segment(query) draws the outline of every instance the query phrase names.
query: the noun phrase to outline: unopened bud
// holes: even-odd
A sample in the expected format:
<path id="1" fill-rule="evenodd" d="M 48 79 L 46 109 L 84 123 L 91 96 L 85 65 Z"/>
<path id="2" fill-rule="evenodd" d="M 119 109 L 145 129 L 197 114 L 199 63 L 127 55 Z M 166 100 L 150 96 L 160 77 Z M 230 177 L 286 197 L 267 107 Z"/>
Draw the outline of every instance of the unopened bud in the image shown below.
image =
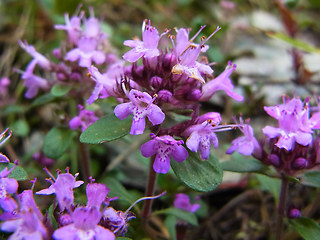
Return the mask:
<path id="1" fill-rule="evenodd" d="M 59 48 L 55 48 L 52 52 L 53 55 L 56 59 L 60 59 L 61 57 L 61 50 Z"/>
<path id="2" fill-rule="evenodd" d="M 81 74 L 77 72 L 73 72 L 70 76 L 71 81 L 72 80 L 79 81 L 81 80 Z"/>
<path id="3" fill-rule="evenodd" d="M 168 53 L 164 56 L 163 63 L 163 67 L 167 69 L 170 69 L 171 70 L 173 66 L 177 64 L 177 60 L 176 56 L 172 53 Z"/>
<path id="4" fill-rule="evenodd" d="M 188 95 L 188 97 L 187 95 L 188 100 L 192 100 L 195 101 L 199 100 L 201 96 L 201 92 L 200 89 L 193 89 Z"/>
<path id="5" fill-rule="evenodd" d="M 288 214 L 288 218 L 295 219 L 300 217 L 301 215 L 301 214 L 300 210 L 296 208 L 293 208 L 289 210 Z"/>
<path id="6" fill-rule="evenodd" d="M 62 226 L 68 225 L 72 223 L 73 222 L 72 217 L 68 214 L 64 214 L 60 216 L 59 221 L 59 222 L 61 225 Z"/>
<path id="7" fill-rule="evenodd" d="M 170 102 L 172 98 L 172 93 L 170 91 L 166 90 L 162 90 L 158 92 L 158 98 L 161 100 L 165 102 Z"/>
<path id="8" fill-rule="evenodd" d="M 279 156 L 275 154 L 271 154 L 269 157 L 269 161 L 273 166 L 278 167 L 280 166 L 281 162 Z"/>
<path id="9" fill-rule="evenodd" d="M 295 159 L 292 164 L 292 168 L 296 170 L 298 170 L 303 169 L 307 167 L 307 160 L 304 158 L 300 157 L 300 158 Z"/>
<path id="10" fill-rule="evenodd" d="M 158 88 L 159 88 L 162 82 L 162 78 L 157 76 L 153 76 L 150 80 L 150 83 L 152 87 L 157 89 Z"/>

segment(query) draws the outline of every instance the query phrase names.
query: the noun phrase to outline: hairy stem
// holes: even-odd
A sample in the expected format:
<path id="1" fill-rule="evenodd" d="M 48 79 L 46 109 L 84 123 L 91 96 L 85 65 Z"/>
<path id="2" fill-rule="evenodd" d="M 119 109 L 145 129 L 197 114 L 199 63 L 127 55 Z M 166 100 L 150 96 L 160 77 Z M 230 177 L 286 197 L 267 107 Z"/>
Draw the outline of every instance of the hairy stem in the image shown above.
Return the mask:
<path id="1" fill-rule="evenodd" d="M 146 188 L 145 196 L 150 196 L 154 195 L 155 188 L 156 184 L 157 174 L 153 169 L 153 165 L 155 158 L 153 155 L 150 159 L 149 173 L 148 180 Z M 141 215 L 143 220 L 143 223 L 146 224 L 148 219 L 149 218 L 151 214 L 152 202 L 153 201 L 152 199 L 144 201 L 144 205 L 143 210 Z"/>
<path id="2" fill-rule="evenodd" d="M 281 186 L 279 202 L 278 208 L 278 212 L 276 230 L 276 240 L 281 240 L 282 238 L 283 225 L 283 221 L 285 214 L 286 202 L 286 198 L 288 186 L 288 180 L 285 175 L 282 175 L 281 180 Z"/>

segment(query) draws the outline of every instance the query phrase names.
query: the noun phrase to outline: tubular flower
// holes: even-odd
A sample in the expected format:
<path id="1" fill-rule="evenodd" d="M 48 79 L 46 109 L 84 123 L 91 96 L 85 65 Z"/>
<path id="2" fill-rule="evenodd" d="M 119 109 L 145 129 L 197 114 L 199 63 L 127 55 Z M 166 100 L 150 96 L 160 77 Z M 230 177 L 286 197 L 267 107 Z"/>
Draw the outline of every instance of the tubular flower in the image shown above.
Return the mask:
<path id="1" fill-rule="evenodd" d="M 145 117 L 147 116 L 150 121 L 153 125 L 157 125 L 162 123 L 165 119 L 165 115 L 159 107 L 152 102 L 156 99 L 151 97 L 148 93 L 132 89 L 129 93 L 128 97 L 131 102 L 119 104 L 114 110 L 116 117 L 122 120 L 126 118 L 128 115 L 133 114 L 133 120 L 131 129 L 130 134 L 135 135 L 142 134 L 145 128 Z"/>
<path id="2" fill-rule="evenodd" d="M 158 173 L 162 173 L 164 174 L 168 172 L 170 168 L 170 156 L 172 156 L 176 161 L 181 162 L 185 160 L 188 156 L 187 150 L 182 146 L 183 142 L 182 140 L 178 141 L 169 135 L 165 135 L 157 137 L 153 134 L 151 134 L 152 140 L 145 143 L 141 146 L 141 152 L 144 157 L 150 157 L 156 154 L 155 160 L 153 166 L 154 171 Z"/>
<path id="3" fill-rule="evenodd" d="M 160 52 L 158 48 L 158 44 L 161 37 L 162 36 L 167 33 L 167 31 L 160 35 L 159 34 L 158 30 L 154 27 L 150 25 L 150 20 L 147 26 L 145 21 L 144 20 L 142 27 L 142 41 L 140 40 L 128 40 L 124 41 L 124 45 L 133 48 L 122 56 L 127 61 L 131 62 L 135 62 L 141 58 L 142 57 L 150 58 L 155 57 L 160 55 Z"/>
<path id="4" fill-rule="evenodd" d="M 294 147 L 295 142 L 304 146 L 306 146 L 312 143 L 312 136 L 313 130 L 311 129 L 316 129 L 318 124 L 319 124 L 320 120 L 316 115 L 310 119 L 309 116 L 309 108 L 308 104 L 304 105 L 302 101 L 298 98 L 294 98 L 290 100 L 283 98 L 284 103 L 280 105 L 269 107 L 264 107 L 265 111 L 271 116 L 279 121 L 279 127 L 275 127 L 267 126 L 263 129 L 263 133 L 270 138 L 274 138 L 280 136 L 276 146 L 280 148 L 284 148 L 289 151 Z"/>

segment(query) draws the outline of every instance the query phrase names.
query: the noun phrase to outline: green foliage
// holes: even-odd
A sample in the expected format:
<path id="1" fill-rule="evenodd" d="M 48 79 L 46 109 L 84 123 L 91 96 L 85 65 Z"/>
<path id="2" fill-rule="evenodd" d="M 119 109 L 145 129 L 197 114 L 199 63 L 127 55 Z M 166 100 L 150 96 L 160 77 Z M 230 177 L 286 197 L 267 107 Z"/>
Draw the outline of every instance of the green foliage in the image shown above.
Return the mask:
<path id="1" fill-rule="evenodd" d="M 176 240 L 177 239 L 176 236 L 176 229 L 177 217 L 173 215 L 168 215 L 165 219 L 165 221 L 164 222 L 170 235 L 170 239 L 172 240 Z"/>
<path id="2" fill-rule="evenodd" d="M 172 215 L 194 226 L 198 226 L 198 222 L 197 218 L 195 214 L 181 209 L 175 208 L 166 208 L 168 209 L 164 209 L 157 211 L 156 210 L 153 214 L 157 215 L 160 214 Z"/>
<path id="3" fill-rule="evenodd" d="M 29 178 L 26 171 L 21 167 L 20 166 L 16 166 L 15 168 L 8 177 L 16 179 L 18 181 L 26 180 L 29 179 Z M 0 171 L 7 167 L 8 169 L 8 170 L 15 166 L 15 164 L 11 163 L 0 163 Z"/>
<path id="4" fill-rule="evenodd" d="M 320 171 L 313 171 L 309 172 L 303 173 L 305 174 L 301 176 L 301 183 L 305 185 L 314 187 L 319 188 L 320 188 Z"/>
<path id="5" fill-rule="evenodd" d="M 294 219 L 290 221 L 290 225 L 298 232 L 303 239 L 308 240 L 318 240 L 320 235 L 320 227 L 319 223 L 314 220 L 309 218 L 302 217 L 300 218 Z"/>
<path id="6" fill-rule="evenodd" d="M 226 171 L 237 172 L 241 173 L 250 172 L 263 172 L 267 167 L 262 163 L 258 160 L 257 160 L 252 157 L 247 157 L 235 152 L 232 156 L 232 160 L 230 161 L 222 162 L 221 165 L 223 170 Z"/>
<path id="7" fill-rule="evenodd" d="M 11 128 L 13 132 L 13 134 L 19 136 L 23 137 L 27 136 L 30 130 L 29 126 L 27 121 L 23 120 L 19 120 L 14 122 Z"/>
<path id="8" fill-rule="evenodd" d="M 97 144 L 102 143 L 108 141 L 112 141 L 120 138 L 128 134 L 130 131 L 132 121 L 132 117 L 129 117 L 123 120 L 119 120 L 115 115 L 111 114 L 101 118 L 97 121 L 88 127 L 80 136 L 80 142 L 85 143 L 93 144 Z"/>
<path id="9" fill-rule="evenodd" d="M 61 97 L 65 95 L 70 91 L 72 87 L 71 86 L 67 86 L 62 84 L 57 84 L 53 86 L 51 90 L 51 94 L 55 97 Z"/>
<path id="10" fill-rule="evenodd" d="M 268 176 L 260 174 L 255 175 L 260 183 L 260 185 L 261 189 L 269 192 L 275 199 L 277 203 L 279 200 L 279 195 L 281 187 L 281 180 L 276 178 L 272 178 Z"/>
<path id="11" fill-rule="evenodd" d="M 172 160 L 171 162 L 171 166 L 174 172 L 179 179 L 189 187 L 197 191 L 203 192 L 207 192 L 213 190 L 219 186 L 222 180 L 222 176 L 223 174 L 222 169 L 218 160 L 213 156 L 211 154 L 208 160 L 201 160 L 198 154 L 193 152 L 189 151 L 189 157 L 184 161 L 180 163 L 176 161 Z"/>
<path id="12" fill-rule="evenodd" d="M 72 132 L 70 129 L 61 127 L 53 127 L 48 133 L 45 137 L 44 141 L 43 150 L 46 156 L 53 159 L 57 159 L 63 155 L 64 153 L 69 147 L 72 141 L 71 141 L 73 136 Z"/>

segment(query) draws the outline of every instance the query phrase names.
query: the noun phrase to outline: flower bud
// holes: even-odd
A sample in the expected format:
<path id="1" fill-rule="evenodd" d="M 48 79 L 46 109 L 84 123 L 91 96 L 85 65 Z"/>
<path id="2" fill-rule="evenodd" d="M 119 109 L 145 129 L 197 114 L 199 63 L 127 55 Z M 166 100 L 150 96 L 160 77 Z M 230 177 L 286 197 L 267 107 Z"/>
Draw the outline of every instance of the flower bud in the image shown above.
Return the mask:
<path id="1" fill-rule="evenodd" d="M 59 81 L 63 81 L 66 80 L 66 77 L 64 73 L 57 73 L 56 76 Z"/>
<path id="2" fill-rule="evenodd" d="M 166 90 L 162 90 L 158 92 L 158 96 L 159 100 L 161 100 L 165 102 L 170 102 L 172 98 L 172 93 L 170 91 Z"/>
<path id="3" fill-rule="evenodd" d="M 276 167 L 279 167 L 281 163 L 279 156 L 275 154 L 270 154 L 269 156 L 269 160 L 270 164 L 271 164 Z"/>
<path id="4" fill-rule="evenodd" d="M 77 72 L 73 72 L 70 76 L 71 81 L 72 80 L 79 81 L 81 80 L 81 74 Z"/>
<path id="5" fill-rule="evenodd" d="M 199 100 L 201 96 L 201 92 L 200 89 L 193 89 L 188 95 L 188 97 L 187 95 L 188 100 L 192 100 L 195 101 Z"/>
<path id="6" fill-rule="evenodd" d="M 300 157 L 300 158 L 295 159 L 292 164 L 292 168 L 296 170 L 298 170 L 303 169 L 307 167 L 307 160 L 304 158 Z"/>
<path id="7" fill-rule="evenodd" d="M 62 226 L 68 225 L 72 223 L 73 222 L 72 217 L 68 214 L 64 214 L 60 216 L 59 221 L 59 222 L 61 225 Z"/>
<path id="8" fill-rule="evenodd" d="M 301 214 L 300 210 L 296 208 L 293 208 L 289 210 L 288 213 L 288 218 L 295 219 L 300 217 L 301 215 Z"/>
<path id="9" fill-rule="evenodd" d="M 176 56 L 172 53 L 168 53 L 164 56 L 163 61 L 163 68 L 168 69 L 170 69 L 171 70 L 173 66 L 177 64 L 177 60 Z"/>
<path id="10" fill-rule="evenodd" d="M 60 59 L 61 57 L 61 50 L 59 48 L 55 48 L 52 52 L 53 55 L 56 59 Z"/>
<path id="11" fill-rule="evenodd" d="M 150 83 L 152 87 L 157 89 L 158 88 L 159 88 L 162 82 L 162 78 L 158 76 L 154 76 L 150 79 Z"/>

